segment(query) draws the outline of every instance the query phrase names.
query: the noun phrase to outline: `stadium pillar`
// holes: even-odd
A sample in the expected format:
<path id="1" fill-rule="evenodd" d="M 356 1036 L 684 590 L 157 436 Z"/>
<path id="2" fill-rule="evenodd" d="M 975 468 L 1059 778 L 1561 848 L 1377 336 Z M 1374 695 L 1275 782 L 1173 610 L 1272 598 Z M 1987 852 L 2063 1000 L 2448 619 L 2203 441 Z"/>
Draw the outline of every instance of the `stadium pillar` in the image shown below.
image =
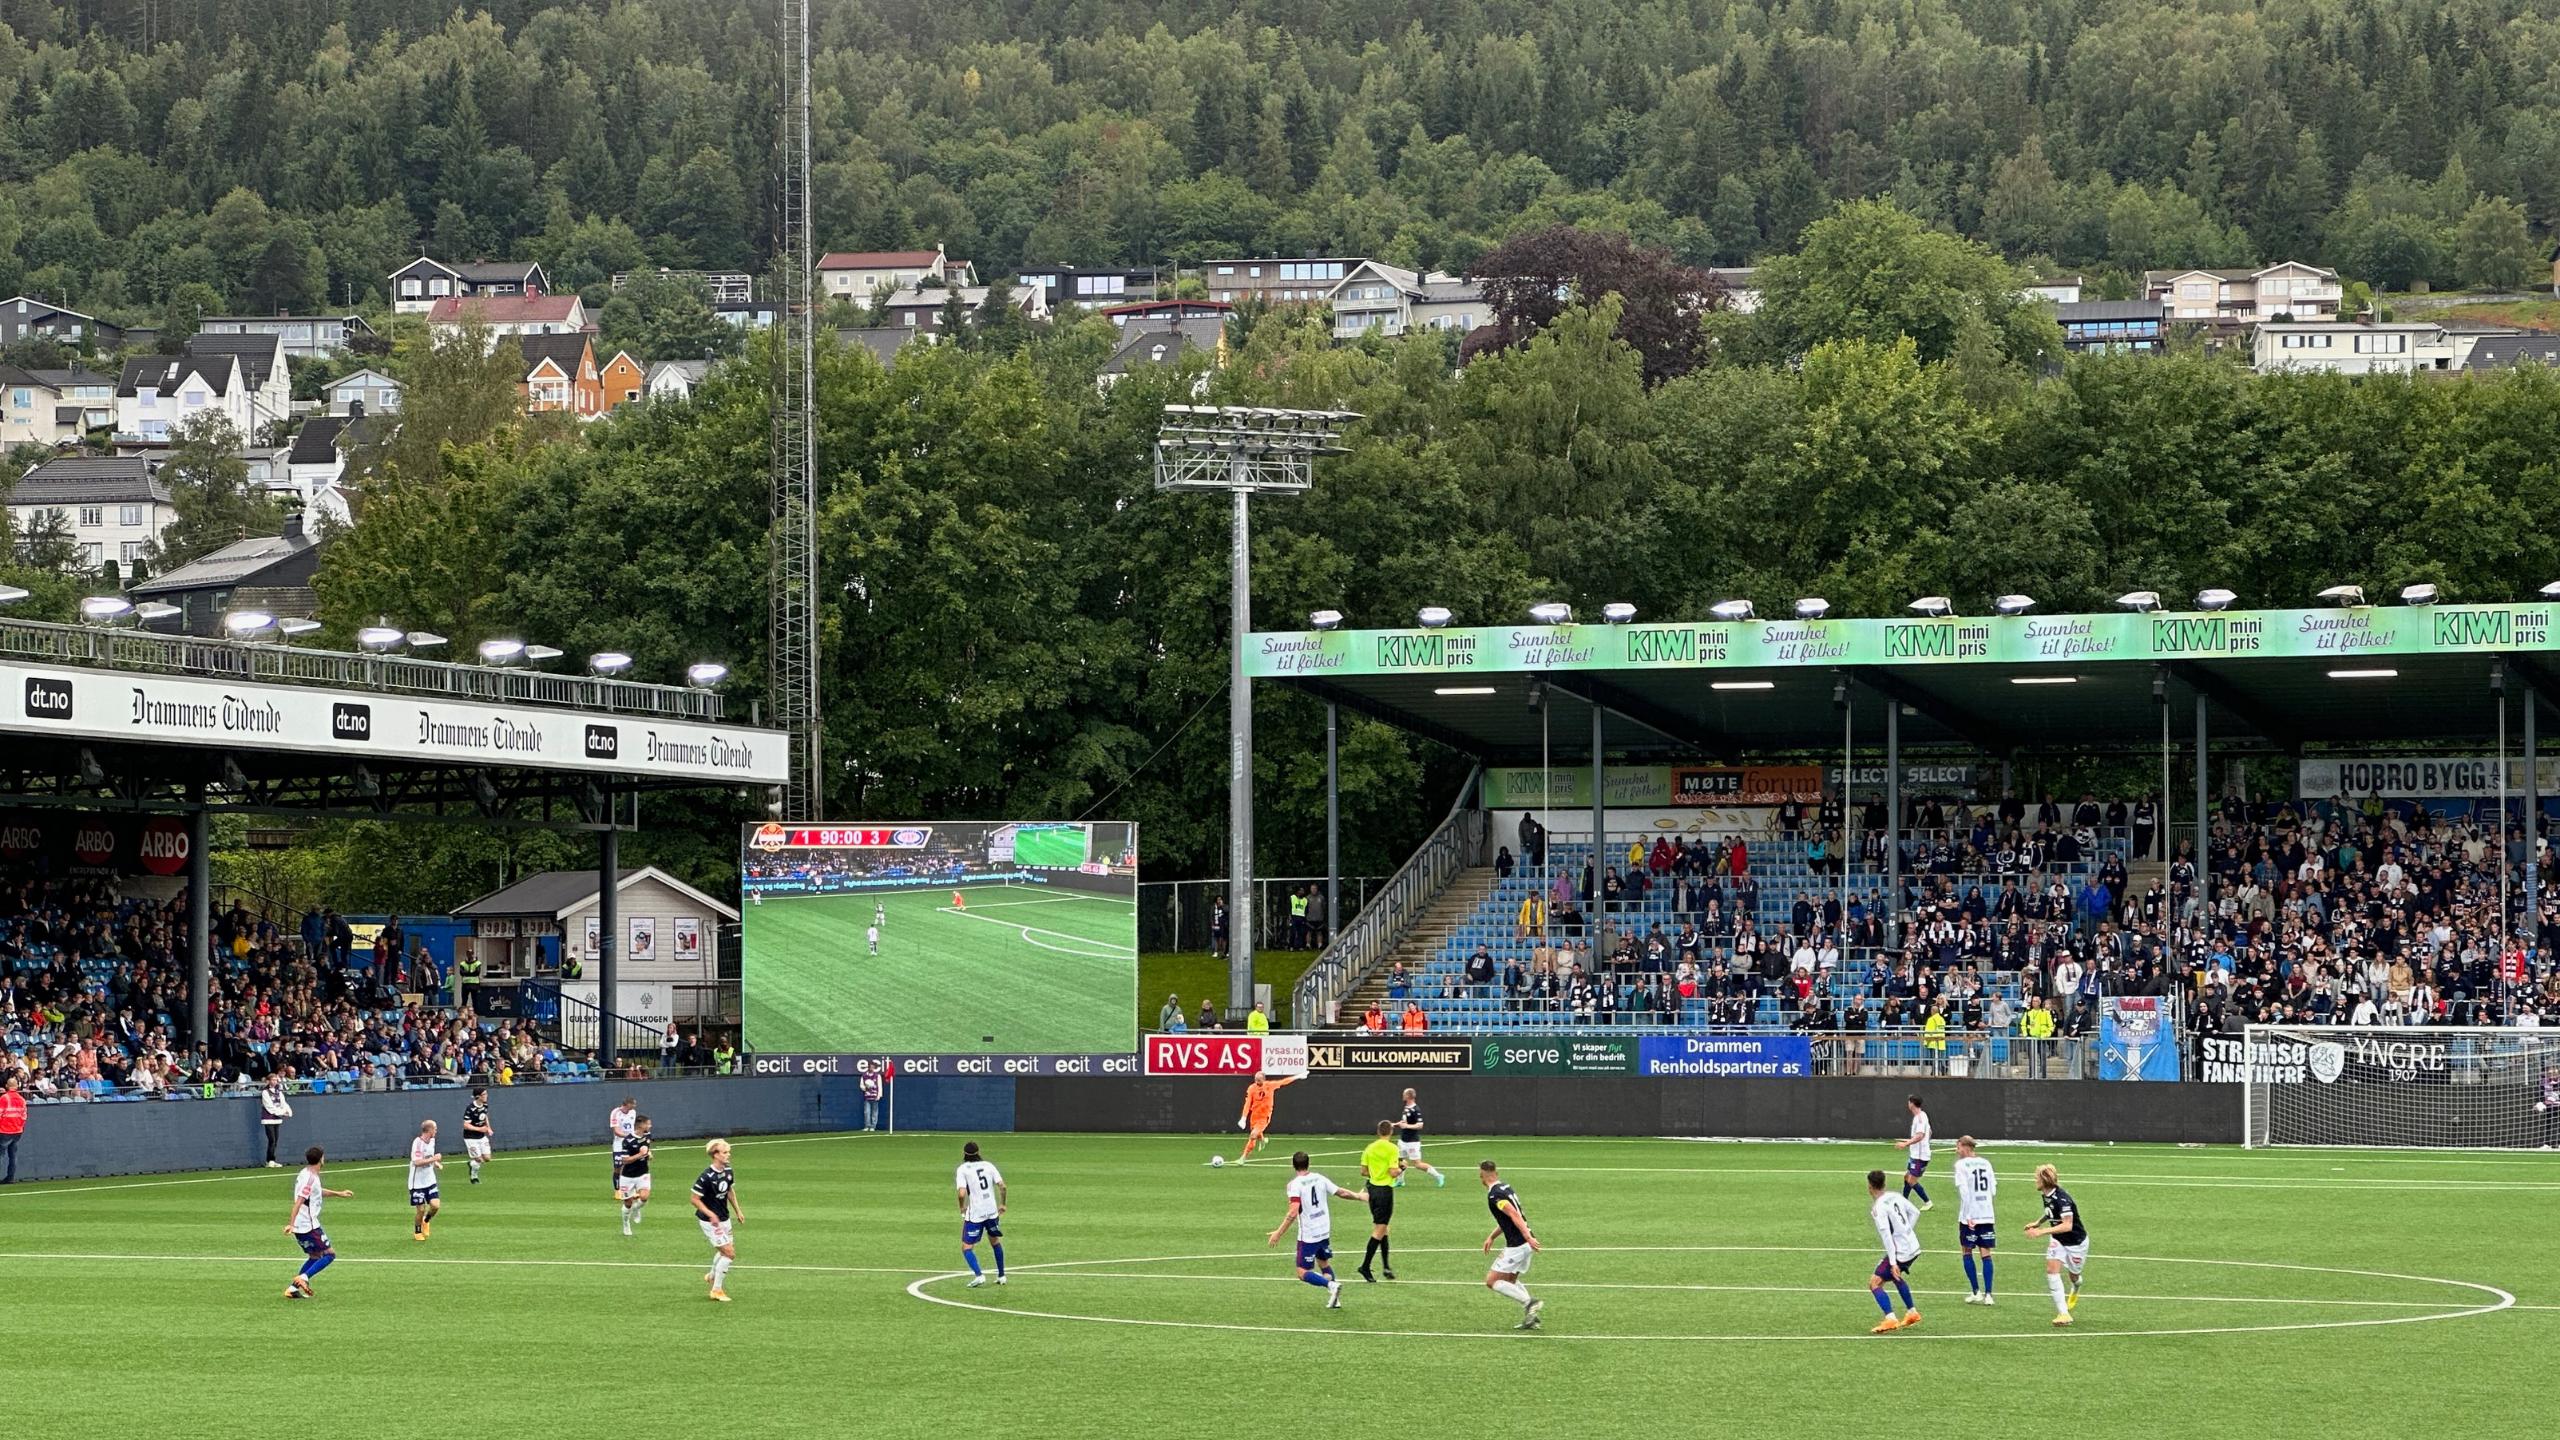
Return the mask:
<path id="1" fill-rule="evenodd" d="M 1843 722 L 1843 768 L 1839 791 L 1841 823 L 1838 834 L 1832 840 L 1839 848 L 1835 858 L 1840 866 L 1839 899 L 1842 921 L 1841 930 L 1832 937 L 1846 960 L 1846 922 L 1852 900 L 1851 878 L 1856 854 L 1856 825 L 1854 799 L 1855 741 L 1853 691 L 1845 678 L 1839 682 L 1838 691 Z"/>
<path id="2" fill-rule="evenodd" d="M 210 1046 L 209 1018 L 211 935 L 209 812 L 200 786 L 193 791 L 194 807 L 188 817 L 189 843 L 187 858 L 188 905 L 188 997 L 189 1044 L 197 1046 Z"/>
<path id="3" fill-rule="evenodd" d="M 1595 968 L 1600 964 L 1607 938 L 1604 904 L 1606 806 L 1605 802 L 1604 711 L 1594 702 L 1591 713 L 1591 831 L 1592 919 L 1589 926 L 1593 939 L 1592 960 Z"/>
<path id="4" fill-rule="evenodd" d="M 1328 945 L 1339 932 L 1339 888 L 1340 870 L 1339 847 L 1339 782 L 1338 705 L 1330 699 L 1326 705 L 1326 821 L 1327 861 L 1324 927 Z"/>
<path id="5" fill-rule="evenodd" d="M 1887 883 L 1884 905 L 1887 944 L 1899 948 L 1902 920 L 1900 827 L 1902 822 L 1901 771 L 1899 760 L 1899 720 L 1902 707 L 1898 699 L 1888 695 L 1885 706 L 1885 807 L 1887 815 L 1885 837 Z"/>
<path id="6" fill-rule="evenodd" d="M 1230 1019 L 1240 1024 L 1253 1005 L 1255 917 L 1253 887 L 1252 704 L 1244 663 L 1250 622 L 1250 537 L 1248 512 L 1247 459 L 1241 451 L 1231 460 L 1232 492 L 1230 674 L 1230 820 L 1228 921 L 1229 925 Z"/>
<path id="7" fill-rule="evenodd" d="M 2209 745 L 2207 699 L 2200 690 L 2194 698 L 2194 713 L 2196 745 L 2195 770 L 2194 861 L 2196 869 L 2196 894 L 2203 915 L 2210 916 L 2212 902 L 2212 870 L 2209 852 Z"/>
<path id="8" fill-rule="evenodd" d="M 597 1001 L 598 1019 L 596 1062 L 599 1067 L 609 1067 L 615 1062 L 616 1044 L 614 1006 L 618 1003 L 617 960 L 619 945 L 619 835 L 611 785 L 604 784 L 606 827 L 599 833 L 599 857 Z"/>
<path id="9" fill-rule="evenodd" d="M 2539 692 L 2529 684 L 2524 691 L 2521 735 L 2524 771 L 2522 846 L 2523 859 L 2521 941 L 2529 951 L 2538 949 L 2540 898 L 2539 866 L 2537 842 L 2541 826 L 2541 803 L 2538 780 L 2537 713 L 2541 702 Z"/>

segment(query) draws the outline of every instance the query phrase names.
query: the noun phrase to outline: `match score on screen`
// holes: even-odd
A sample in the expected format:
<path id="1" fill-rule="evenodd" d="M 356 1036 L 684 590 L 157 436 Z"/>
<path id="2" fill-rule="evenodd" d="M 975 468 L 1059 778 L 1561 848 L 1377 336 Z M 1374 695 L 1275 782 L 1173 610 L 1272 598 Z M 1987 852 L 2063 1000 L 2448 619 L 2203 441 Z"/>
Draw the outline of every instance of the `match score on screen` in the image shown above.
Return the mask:
<path id="1" fill-rule="evenodd" d="M 1137 833 L 1126 822 L 763 823 L 745 827 L 741 864 L 744 1032 L 751 1049 L 768 1053 L 1129 1054 L 1137 1050 Z"/>

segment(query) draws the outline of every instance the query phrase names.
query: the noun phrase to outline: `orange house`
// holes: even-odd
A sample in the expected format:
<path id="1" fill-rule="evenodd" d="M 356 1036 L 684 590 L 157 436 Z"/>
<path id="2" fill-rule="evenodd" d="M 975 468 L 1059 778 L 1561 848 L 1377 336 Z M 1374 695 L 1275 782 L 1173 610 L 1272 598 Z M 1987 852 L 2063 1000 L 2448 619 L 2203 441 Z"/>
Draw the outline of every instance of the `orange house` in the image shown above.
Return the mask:
<path id="1" fill-rule="evenodd" d="M 604 385 L 594 357 L 591 335 L 583 333 L 547 335 L 526 335 L 518 337 L 526 369 L 523 391 L 528 413 L 567 413 L 585 421 L 602 414 L 606 407 Z"/>
<path id="2" fill-rule="evenodd" d="M 604 406 L 608 410 L 642 397 L 646 391 L 646 367 L 624 351 L 618 351 L 600 369 L 600 380 Z"/>

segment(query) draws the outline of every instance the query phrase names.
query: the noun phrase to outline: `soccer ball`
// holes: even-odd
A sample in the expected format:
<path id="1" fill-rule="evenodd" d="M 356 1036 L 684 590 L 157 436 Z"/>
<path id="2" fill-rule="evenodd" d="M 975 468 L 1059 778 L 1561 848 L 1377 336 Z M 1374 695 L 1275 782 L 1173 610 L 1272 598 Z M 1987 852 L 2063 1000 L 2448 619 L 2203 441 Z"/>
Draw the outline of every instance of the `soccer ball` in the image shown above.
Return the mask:
<path id="1" fill-rule="evenodd" d="M 1208 1162 L 1211 1168 L 1223 1168 L 1226 1162 L 1222 1155 L 1213 1154 L 1212 1159 Z"/>

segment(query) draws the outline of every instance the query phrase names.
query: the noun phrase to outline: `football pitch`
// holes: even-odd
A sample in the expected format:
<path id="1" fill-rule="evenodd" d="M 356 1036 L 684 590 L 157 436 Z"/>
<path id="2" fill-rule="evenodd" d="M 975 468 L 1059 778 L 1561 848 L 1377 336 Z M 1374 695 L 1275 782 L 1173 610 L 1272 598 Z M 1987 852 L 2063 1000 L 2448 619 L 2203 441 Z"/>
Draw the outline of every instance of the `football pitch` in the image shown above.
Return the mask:
<path id="1" fill-rule="evenodd" d="M 970 888 L 963 909 L 952 906 L 952 886 L 929 889 L 775 898 L 747 910 L 742 960 L 744 1036 L 758 1052 L 1131 1053 L 1137 1048 L 1135 904 L 1124 899 L 1023 886 Z M 878 905 L 886 910 L 878 956 L 869 955 L 866 936 Z"/>
<path id="2" fill-rule="evenodd" d="M 1290 1279 L 1290 1238 L 1267 1249 L 1294 1145 L 1345 1188 L 1357 1187 L 1353 1137 L 1282 1137 L 1279 1161 L 1206 1168 L 1236 1137 L 979 1136 L 1010 1186 L 1007 1287 L 966 1288 L 952 1183 L 962 1135 L 747 1137 L 736 1148 L 738 1261 L 725 1307 L 704 1299 L 707 1248 L 686 1204 L 700 1145 L 661 1136 L 655 1199 L 635 1236 L 621 1236 L 601 1151 L 502 1153 L 480 1187 L 448 1156 L 445 1213 L 427 1242 L 413 1242 L 398 1165 L 333 1165 L 325 1223 L 340 1256 L 308 1304 L 281 1298 L 300 1257 L 282 1233 L 294 1170 L 150 1177 L 0 1188 L 0 1263 L 7 1277 L 10 1429 L 22 1435 L 394 1436 L 455 1431 L 550 1435 L 1190 1436 L 1209 1428 L 1358 1430 L 1373 1416 L 1456 1435 L 2223 1435 L 2547 1434 L 2550 1357 L 2560 1351 L 2560 1255 L 2546 1239 L 2560 1168 L 2554 1156 L 2026 1146 L 1987 1149 L 2001 1177 L 1996 1308 L 1965 1305 L 1951 1193 L 1921 1220 L 1920 1329 L 1877 1337 L 1864 1279 L 1876 1256 L 1862 1174 L 1897 1158 L 1890 1145 L 1467 1138 L 1430 1145 L 1448 1186 L 1418 1176 L 1398 1194 L 1392 1284 L 1357 1281 L 1366 1211 L 1343 1201 L 1335 1241 L 1346 1307 Z M 1545 1245 L 1525 1283 L 1548 1303 L 1541 1332 L 1512 1331 L 1519 1309 L 1482 1288 L 1487 1211 L 1474 1166 L 1495 1158 Z M 2087 1216 L 2093 1252 L 2075 1328 L 2051 1327 L 2029 1175 L 2054 1162 Z"/>

